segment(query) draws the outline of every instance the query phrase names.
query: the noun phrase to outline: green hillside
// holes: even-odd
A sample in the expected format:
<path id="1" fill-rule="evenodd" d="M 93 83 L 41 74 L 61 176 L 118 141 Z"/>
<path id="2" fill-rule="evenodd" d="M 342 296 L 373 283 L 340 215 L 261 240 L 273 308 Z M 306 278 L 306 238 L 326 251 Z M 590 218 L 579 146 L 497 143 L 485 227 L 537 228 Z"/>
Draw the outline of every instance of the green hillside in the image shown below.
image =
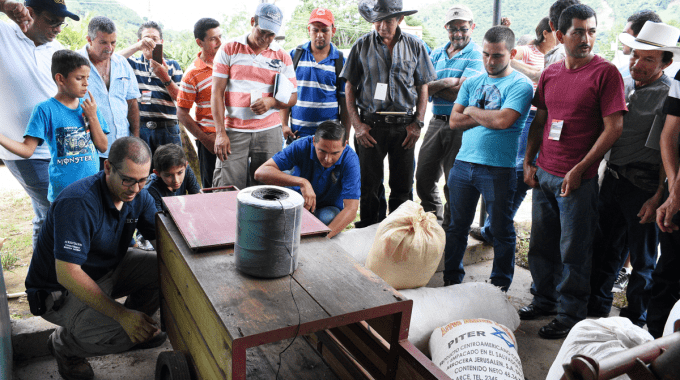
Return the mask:
<path id="1" fill-rule="evenodd" d="M 114 21 L 118 29 L 125 29 L 129 27 L 138 28 L 143 22 L 142 18 L 133 10 L 113 0 L 106 2 L 102 1 L 94 2 L 87 0 L 67 0 L 67 6 L 69 10 L 83 18 L 90 16 L 104 15 Z"/>

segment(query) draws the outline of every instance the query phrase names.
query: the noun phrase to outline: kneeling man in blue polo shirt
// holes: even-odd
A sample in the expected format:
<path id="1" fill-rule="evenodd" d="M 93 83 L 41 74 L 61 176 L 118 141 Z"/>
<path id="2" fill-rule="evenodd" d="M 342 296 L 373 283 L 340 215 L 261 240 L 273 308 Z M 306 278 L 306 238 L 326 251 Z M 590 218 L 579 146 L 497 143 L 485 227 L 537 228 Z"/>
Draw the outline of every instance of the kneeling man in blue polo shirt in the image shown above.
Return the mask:
<path id="1" fill-rule="evenodd" d="M 40 316 L 58 326 L 48 339 L 48 349 L 57 360 L 59 373 L 65 379 L 92 379 L 95 375 L 86 357 L 123 352 L 132 348 L 150 348 L 162 344 L 166 338 L 151 317 L 159 308 L 159 291 L 156 253 L 128 247 L 136 227 L 149 242 L 155 240 L 154 216 L 156 212 L 154 200 L 143 188 L 151 166 L 151 151 L 144 141 L 136 137 L 122 137 L 112 144 L 103 171 L 75 182 L 64 189 L 51 205 L 39 234 L 25 283 L 32 313 Z M 114 301 L 122 296 L 128 296 L 124 304 Z"/>
<path id="2" fill-rule="evenodd" d="M 256 180 L 269 185 L 289 186 L 301 193 L 305 201 L 304 207 L 312 212 L 332 230 L 327 237 L 333 237 L 343 230 L 356 216 L 359 205 L 360 191 L 360 172 L 358 156 L 351 147 L 346 144 L 345 129 L 338 121 L 326 121 L 319 125 L 314 135 L 300 138 L 263 164 L 255 173 Z M 291 175 L 283 172 L 292 170 Z"/>

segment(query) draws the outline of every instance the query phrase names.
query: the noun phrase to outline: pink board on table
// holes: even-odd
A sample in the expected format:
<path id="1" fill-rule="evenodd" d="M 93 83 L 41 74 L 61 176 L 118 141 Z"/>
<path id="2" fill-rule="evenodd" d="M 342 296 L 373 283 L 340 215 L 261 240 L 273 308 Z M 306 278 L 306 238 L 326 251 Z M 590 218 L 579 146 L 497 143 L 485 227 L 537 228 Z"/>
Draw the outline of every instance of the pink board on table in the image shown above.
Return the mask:
<path id="1" fill-rule="evenodd" d="M 237 213 L 237 198 L 238 190 L 162 198 L 170 214 L 190 248 L 194 250 L 204 250 L 208 249 L 230 247 L 234 245 L 236 237 Z M 301 232 L 301 236 L 318 235 L 324 236 L 329 233 L 330 229 L 307 210 L 303 208 Z"/>

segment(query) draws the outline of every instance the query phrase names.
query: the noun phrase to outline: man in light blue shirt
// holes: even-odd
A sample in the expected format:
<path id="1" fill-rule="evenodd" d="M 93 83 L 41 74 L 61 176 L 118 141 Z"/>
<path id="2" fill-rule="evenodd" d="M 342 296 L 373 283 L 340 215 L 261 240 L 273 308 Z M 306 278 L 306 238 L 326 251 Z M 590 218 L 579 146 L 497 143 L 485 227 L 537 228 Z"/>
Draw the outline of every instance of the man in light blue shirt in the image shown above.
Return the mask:
<path id="1" fill-rule="evenodd" d="M 470 38 L 475 27 L 472 11 L 466 5 L 454 5 L 448 10 L 445 25 L 450 41 L 435 50 L 430 56 L 437 75 L 437 80 L 428 83 L 428 93 L 433 104 L 432 109 L 433 116 L 430 121 L 419 153 L 416 172 L 416 190 L 424 211 L 435 212 L 439 220 L 443 220 L 443 226 L 450 224 L 448 186 L 444 187 L 446 202 L 443 208 L 437 184 L 443 173 L 446 181 L 460 147 L 463 131 L 450 129 L 448 124 L 450 115 L 460 87 L 465 80 L 484 73 L 481 50 Z"/>
<path id="2" fill-rule="evenodd" d="M 6 0 L 0 0 L 0 11 L 13 21 L 7 22 L 0 21 L 0 91 L 2 98 L 0 105 L 0 132 L 12 140 L 22 141 L 24 133 L 34 107 L 57 93 L 57 87 L 52 77 L 51 69 L 52 55 L 63 47 L 55 38 L 61 31 L 67 17 L 77 21 L 80 17 L 68 11 L 64 3 L 45 0 L 28 0 L 24 3 Z M 30 159 L 23 159 L 0 146 L 0 158 L 12 174 L 30 196 L 35 216 L 33 220 L 33 245 L 36 245 L 39 230 L 45 218 L 50 205 L 47 198 L 49 182 L 48 167 L 50 156 L 47 146 L 38 147 Z"/>
<path id="3" fill-rule="evenodd" d="M 116 45 L 116 28 L 114 23 L 103 15 L 92 18 L 88 26 L 87 45 L 77 52 L 90 60 L 91 71 L 89 83 L 89 88 L 110 130 L 108 137 L 108 148 L 106 152 L 100 154 L 100 168 L 103 168 L 103 161 L 107 158 L 111 146 L 116 139 L 132 135 L 139 138 L 139 110 L 137 99 L 141 96 L 133 70 L 125 58 L 113 53 Z"/>
<path id="4" fill-rule="evenodd" d="M 533 90 L 532 82 L 523 74 L 512 69 L 510 62 L 516 52 L 514 48 L 515 34 L 506 26 L 495 26 L 485 33 L 483 47 L 483 61 L 487 73 L 467 80 L 462 84 L 451 115 L 450 128 L 464 131 L 461 146 L 448 179 L 451 210 L 451 223 L 446 230 L 445 264 L 444 277 L 445 285 L 461 283 L 464 277 L 463 258 L 467 245 L 468 235 L 480 194 L 483 196 L 493 236 L 494 262 L 489 282 L 504 291 L 508 290 L 513 278 L 516 239 L 511 212 L 512 201 L 517 181 L 515 170 L 519 136 L 529 113 Z"/>

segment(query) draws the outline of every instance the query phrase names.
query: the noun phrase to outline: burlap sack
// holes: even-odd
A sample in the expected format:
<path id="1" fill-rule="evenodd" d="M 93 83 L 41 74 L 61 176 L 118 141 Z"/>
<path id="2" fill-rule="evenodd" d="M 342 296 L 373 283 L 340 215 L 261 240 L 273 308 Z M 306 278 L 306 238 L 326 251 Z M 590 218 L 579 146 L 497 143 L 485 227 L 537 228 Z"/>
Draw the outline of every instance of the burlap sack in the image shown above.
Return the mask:
<path id="1" fill-rule="evenodd" d="M 380 223 L 370 251 L 366 260 L 366 267 L 378 275 L 395 289 L 407 289 L 425 286 L 429 281 L 435 272 L 443 254 L 446 240 L 444 229 L 437 223 L 436 215 L 425 212 L 421 206 L 412 201 L 407 201 Z"/>

